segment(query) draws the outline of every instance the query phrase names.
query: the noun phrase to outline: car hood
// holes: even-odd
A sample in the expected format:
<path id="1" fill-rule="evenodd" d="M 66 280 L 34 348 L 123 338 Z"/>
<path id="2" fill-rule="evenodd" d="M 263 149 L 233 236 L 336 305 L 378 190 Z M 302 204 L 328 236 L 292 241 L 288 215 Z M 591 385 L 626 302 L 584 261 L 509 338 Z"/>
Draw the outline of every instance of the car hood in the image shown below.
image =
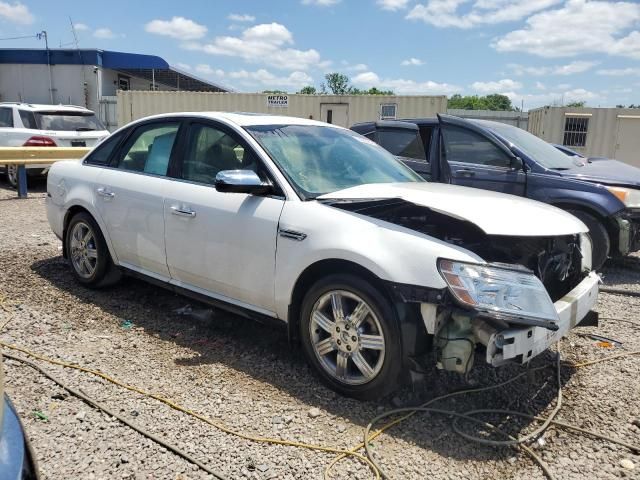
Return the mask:
<path id="1" fill-rule="evenodd" d="M 487 234 L 492 235 L 517 236 L 555 236 L 575 234 L 588 231 L 587 227 L 575 217 L 555 207 L 525 198 L 479 189 L 435 183 L 417 182 L 409 183 L 367 184 L 329 193 L 318 197 L 318 200 L 365 201 L 400 199 L 438 212 L 455 218 L 473 223 Z"/>
<path id="2" fill-rule="evenodd" d="M 640 188 L 640 168 L 632 166 L 616 160 L 608 159 L 598 159 L 582 166 L 577 166 L 568 170 L 560 171 L 561 176 L 587 181 L 636 188 Z"/>

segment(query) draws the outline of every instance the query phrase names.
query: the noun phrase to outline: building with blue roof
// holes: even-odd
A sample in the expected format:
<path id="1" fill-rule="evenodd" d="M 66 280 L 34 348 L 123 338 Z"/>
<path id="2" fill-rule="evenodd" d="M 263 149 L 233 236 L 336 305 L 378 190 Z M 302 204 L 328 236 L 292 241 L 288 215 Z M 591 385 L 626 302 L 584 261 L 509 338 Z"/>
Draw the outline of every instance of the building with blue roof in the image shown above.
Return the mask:
<path id="1" fill-rule="evenodd" d="M 92 49 L 0 49 L 0 101 L 11 101 L 31 103 L 80 105 L 97 112 L 111 130 L 116 126 L 115 112 L 116 90 L 149 90 L 227 92 L 231 90 L 220 85 L 194 76 L 169 65 L 165 60 L 158 56 Z"/>

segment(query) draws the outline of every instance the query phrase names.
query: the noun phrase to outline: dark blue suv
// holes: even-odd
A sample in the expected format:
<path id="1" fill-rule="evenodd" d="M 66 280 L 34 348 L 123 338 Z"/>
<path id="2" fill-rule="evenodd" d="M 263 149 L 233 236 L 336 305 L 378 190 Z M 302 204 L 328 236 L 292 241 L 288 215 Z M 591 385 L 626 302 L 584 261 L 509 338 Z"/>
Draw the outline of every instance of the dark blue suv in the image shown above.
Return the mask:
<path id="1" fill-rule="evenodd" d="M 554 205 L 572 213 L 588 226 L 593 244 L 593 269 L 600 269 L 609 256 L 623 256 L 640 249 L 640 169 L 614 160 L 600 160 L 593 162 L 587 159 L 567 156 L 548 143 L 517 127 L 490 121 L 465 119 L 447 115 L 440 115 L 436 118 L 367 122 L 353 125 L 351 129 L 371 139 L 395 155 L 427 180 L 492 190 L 526 197 Z"/>

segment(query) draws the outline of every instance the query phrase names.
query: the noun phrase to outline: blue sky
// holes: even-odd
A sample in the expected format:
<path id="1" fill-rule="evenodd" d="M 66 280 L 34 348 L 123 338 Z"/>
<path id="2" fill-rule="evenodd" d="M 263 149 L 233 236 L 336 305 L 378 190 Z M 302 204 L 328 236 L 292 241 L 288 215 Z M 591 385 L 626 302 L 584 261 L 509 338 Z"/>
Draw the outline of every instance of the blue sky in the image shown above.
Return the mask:
<path id="1" fill-rule="evenodd" d="M 518 106 L 523 100 L 525 108 L 584 99 L 592 107 L 640 102 L 640 1 L 617 2 L 576 0 L 305 0 L 276 1 L 242 0 L 186 0 L 182 2 L 27 0 L 16 2 L 0 0 L 0 38 L 34 34 L 41 30 L 48 30 L 50 47 L 73 47 L 69 16 L 76 25 L 80 48 L 97 48 L 160 55 L 174 66 L 240 91 L 259 91 L 278 88 L 293 92 L 308 84 L 318 86 L 327 72 L 339 71 L 348 75 L 357 87 L 379 86 L 403 94 L 472 94 L 505 93 Z M 0 47 L 42 48 L 43 42 L 32 38 L 0 41 Z"/>

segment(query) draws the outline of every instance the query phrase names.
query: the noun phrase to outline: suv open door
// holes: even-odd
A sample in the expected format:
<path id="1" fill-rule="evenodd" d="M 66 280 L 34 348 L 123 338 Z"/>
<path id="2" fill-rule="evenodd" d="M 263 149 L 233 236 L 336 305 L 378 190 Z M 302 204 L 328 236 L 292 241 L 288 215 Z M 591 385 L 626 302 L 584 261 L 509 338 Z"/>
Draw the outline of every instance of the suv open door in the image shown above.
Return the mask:
<path id="1" fill-rule="evenodd" d="M 526 175 L 522 160 L 515 155 L 509 148 L 496 137 L 472 123 L 460 118 L 447 115 L 438 115 L 440 130 L 440 154 L 442 163 L 448 164 L 450 183 L 524 196 L 526 185 Z"/>

